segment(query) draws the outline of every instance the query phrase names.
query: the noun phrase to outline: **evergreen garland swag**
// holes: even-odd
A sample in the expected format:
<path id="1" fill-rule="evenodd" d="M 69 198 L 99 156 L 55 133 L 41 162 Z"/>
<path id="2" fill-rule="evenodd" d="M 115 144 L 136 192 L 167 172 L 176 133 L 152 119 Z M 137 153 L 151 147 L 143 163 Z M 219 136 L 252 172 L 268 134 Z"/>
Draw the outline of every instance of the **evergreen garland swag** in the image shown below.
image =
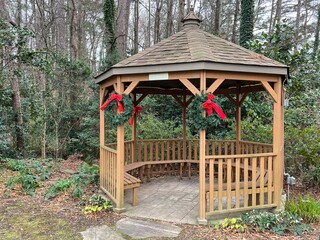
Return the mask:
<path id="1" fill-rule="evenodd" d="M 130 95 L 122 94 L 122 98 L 121 102 L 123 103 L 124 112 L 120 113 L 118 113 L 117 101 L 113 101 L 106 107 L 104 111 L 107 122 L 107 124 L 110 124 L 112 126 L 119 126 L 129 121 L 133 113 L 133 104 L 131 98 L 128 96 Z"/>
<path id="2" fill-rule="evenodd" d="M 206 115 L 206 117 L 201 116 L 204 109 L 202 105 L 202 104 L 207 101 L 209 93 L 205 93 L 203 91 L 201 95 L 196 95 L 194 99 L 190 104 L 187 111 L 187 123 L 191 131 L 196 132 L 200 130 L 208 130 L 211 128 L 218 126 L 221 122 L 221 120 L 217 114 L 215 113 L 210 116 Z"/>

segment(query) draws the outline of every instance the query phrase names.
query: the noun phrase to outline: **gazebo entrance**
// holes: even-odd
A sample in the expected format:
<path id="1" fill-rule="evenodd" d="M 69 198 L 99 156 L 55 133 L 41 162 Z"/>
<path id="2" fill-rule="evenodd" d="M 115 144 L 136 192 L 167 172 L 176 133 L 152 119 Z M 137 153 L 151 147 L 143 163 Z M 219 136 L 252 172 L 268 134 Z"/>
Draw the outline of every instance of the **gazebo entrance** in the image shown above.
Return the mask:
<path id="1" fill-rule="evenodd" d="M 212 215 L 261 208 L 279 208 L 282 190 L 283 168 L 283 80 L 288 72 L 286 66 L 213 36 L 199 29 L 200 21 L 191 11 L 184 20 L 184 29 L 171 37 L 140 53 L 124 60 L 96 78 L 100 86 L 100 101 L 101 105 L 108 97 L 108 93 L 115 91 L 119 94 L 130 94 L 135 107 L 149 94 L 159 94 L 172 95 L 183 108 L 183 139 L 151 140 L 136 139 L 136 123 L 132 125 L 132 141 L 124 141 L 124 125 L 118 125 L 117 130 L 117 143 L 105 145 L 104 112 L 100 111 L 100 164 L 101 168 L 100 181 L 101 188 L 115 204 L 118 211 L 124 210 L 124 189 L 133 188 L 132 204 L 138 204 L 137 192 L 142 180 L 147 181 L 156 173 L 166 174 L 175 171 L 180 177 L 185 176 L 191 177 L 192 169 L 198 169 L 195 173 L 199 175 L 199 206 L 198 223 L 206 223 L 206 218 Z M 225 96 L 235 105 L 236 127 L 236 135 L 234 140 L 212 140 L 206 139 L 206 132 L 202 128 L 199 132 L 200 139 L 186 139 L 186 110 L 195 95 L 201 95 L 201 93 L 213 93 Z M 248 142 L 241 139 L 241 105 L 250 92 L 267 91 L 273 101 L 273 144 Z M 224 198 L 227 204 L 223 204 Z"/>

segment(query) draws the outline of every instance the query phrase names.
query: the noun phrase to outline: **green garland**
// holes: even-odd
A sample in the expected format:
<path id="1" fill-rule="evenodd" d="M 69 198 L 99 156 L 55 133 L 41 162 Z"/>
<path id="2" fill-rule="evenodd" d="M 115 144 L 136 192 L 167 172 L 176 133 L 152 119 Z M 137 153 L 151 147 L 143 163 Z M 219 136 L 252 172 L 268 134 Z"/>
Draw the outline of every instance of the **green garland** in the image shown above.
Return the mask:
<path id="1" fill-rule="evenodd" d="M 211 128 L 219 126 L 221 120 L 218 115 L 214 113 L 210 116 L 203 117 L 202 114 L 203 110 L 204 110 L 202 105 L 208 98 L 208 93 L 204 94 L 203 91 L 201 95 L 196 95 L 194 99 L 190 104 L 187 111 L 187 123 L 191 131 L 196 132 L 200 130 L 208 130 Z"/>
<path id="2" fill-rule="evenodd" d="M 128 95 L 124 94 L 122 94 L 122 101 L 124 109 L 124 112 L 120 114 L 118 112 L 117 106 L 117 102 L 115 101 L 110 102 L 110 103 L 104 110 L 107 123 L 108 124 L 110 124 L 112 126 L 118 126 L 122 125 L 127 122 L 128 122 L 131 117 L 133 113 L 133 104 L 131 99 Z"/>

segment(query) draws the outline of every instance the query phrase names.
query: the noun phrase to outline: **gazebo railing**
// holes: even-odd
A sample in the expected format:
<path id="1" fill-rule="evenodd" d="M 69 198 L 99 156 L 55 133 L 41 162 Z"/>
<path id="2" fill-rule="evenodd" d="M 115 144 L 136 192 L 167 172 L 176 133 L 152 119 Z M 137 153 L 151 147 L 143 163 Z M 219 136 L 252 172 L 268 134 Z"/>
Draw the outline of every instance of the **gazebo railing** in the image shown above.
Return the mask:
<path id="1" fill-rule="evenodd" d="M 125 141 L 125 159 L 126 163 L 150 161 L 159 161 L 183 159 L 192 160 L 199 160 L 199 152 L 200 148 L 199 143 L 199 139 L 187 139 L 184 143 L 183 139 L 148 139 L 144 140 L 136 140 L 135 151 L 133 155 L 134 141 Z M 240 148 L 237 153 L 235 140 L 208 140 L 206 142 L 206 155 L 223 155 L 244 154 L 267 153 L 272 153 L 272 144 L 267 144 L 244 141 L 240 141 Z"/>
<path id="2" fill-rule="evenodd" d="M 240 149 L 239 153 L 244 154 L 264 153 L 271 153 L 273 150 L 273 145 L 271 144 L 260 143 L 247 141 L 240 141 Z"/>
<path id="3" fill-rule="evenodd" d="M 206 161 L 209 161 L 209 176 L 206 189 L 207 208 L 206 215 L 220 214 L 235 211 L 248 210 L 252 209 L 272 207 L 276 206 L 274 200 L 274 174 L 275 154 L 271 153 L 259 153 L 255 154 L 236 155 L 216 156 L 206 156 Z"/>
<path id="4" fill-rule="evenodd" d="M 116 202 L 117 190 L 116 184 L 117 182 L 117 152 L 115 149 L 105 146 L 101 146 L 100 149 L 100 187 L 110 198 L 113 202 Z"/>

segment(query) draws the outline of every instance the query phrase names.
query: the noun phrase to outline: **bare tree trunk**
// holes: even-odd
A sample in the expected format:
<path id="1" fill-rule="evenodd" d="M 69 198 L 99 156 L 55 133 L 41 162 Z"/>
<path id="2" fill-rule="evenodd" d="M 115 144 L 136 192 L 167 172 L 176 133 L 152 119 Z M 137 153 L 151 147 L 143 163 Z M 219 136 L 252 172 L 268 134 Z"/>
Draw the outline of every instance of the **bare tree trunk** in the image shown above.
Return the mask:
<path id="1" fill-rule="evenodd" d="M 317 23 L 316 27 L 315 38 L 313 50 L 313 59 L 315 59 L 317 55 L 319 46 L 319 39 L 320 23 L 320 5 L 318 6 L 317 17 Z"/>
<path id="2" fill-rule="evenodd" d="M 274 5 L 274 0 L 272 0 L 271 5 L 270 22 L 269 20 L 269 32 L 268 30 L 269 35 L 272 33 L 273 29 L 273 19 Z"/>
<path id="3" fill-rule="evenodd" d="M 67 22 L 65 21 L 66 17 L 66 15 L 65 8 L 66 8 L 65 4 L 65 0 L 58 0 L 57 2 L 56 17 L 55 21 L 57 32 L 55 33 L 56 37 L 55 42 L 56 40 L 56 48 L 57 52 L 64 54 L 65 54 L 67 49 L 68 49 L 67 44 Z"/>
<path id="4" fill-rule="evenodd" d="M 303 2 L 305 3 L 305 12 L 304 25 L 303 34 L 304 32 L 304 37 L 306 40 L 307 36 L 307 31 L 308 15 L 308 1 Z"/>
<path id="5" fill-rule="evenodd" d="M 139 39 L 138 41 L 139 25 L 139 0 L 135 0 L 134 9 L 134 48 L 133 52 L 134 54 L 138 53 L 138 43 Z"/>
<path id="6" fill-rule="evenodd" d="M 281 17 L 282 4 L 282 0 L 277 0 L 276 7 L 276 12 L 275 17 L 273 23 L 273 27 L 272 27 L 274 30 L 275 25 L 280 23 Z"/>
<path id="7" fill-rule="evenodd" d="M 46 133 L 47 133 L 46 112 L 46 101 L 45 96 L 46 80 L 45 75 L 41 72 L 39 72 L 39 90 L 41 93 L 41 98 L 43 109 L 43 121 L 41 126 L 42 130 L 41 143 L 41 156 L 44 160 L 46 157 L 46 151 L 47 137 Z M 44 21 L 45 23 L 44 15 L 41 14 L 41 12 L 44 8 L 44 6 L 38 6 L 38 9 L 37 7 L 35 3 L 34 2 L 33 8 L 35 20 L 35 30 L 37 33 L 41 33 L 42 29 L 44 29 Z M 41 34 L 37 34 L 36 37 L 36 47 L 37 49 L 41 49 L 45 47 L 44 41 L 44 37 L 48 37 Z"/>
<path id="8" fill-rule="evenodd" d="M 185 8 L 185 0 L 179 0 L 179 9 L 178 24 L 178 31 L 181 31 L 182 29 L 182 22 L 181 22 L 185 15 L 184 6 Z"/>
<path id="9" fill-rule="evenodd" d="M 157 0 L 156 5 L 155 17 L 154 32 L 154 44 L 158 43 L 160 40 L 160 30 L 161 14 L 160 16 L 163 4 L 163 0 Z"/>
<path id="10" fill-rule="evenodd" d="M 235 10 L 233 23 L 232 34 L 232 42 L 235 43 L 237 42 L 236 38 L 237 34 L 237 28 L 238 18 L 240 10 L 240 0 L 236 0 Z"/>
<path id="11" fill-rule="evenodd" d="M 24 137 L 23 130 L 24 126 L 22 111 L 21 99 L 20 90 L 20 86 L 18 76 L 19 78 L 19 73 L 14 73 L 11 77 L 11 86 L 13 94 L 12 97 L 12 104 L 14 116 L 15 125 L 16 137 L 15 135 L 16 141 L 16 147 L 19 152 L 24 156 L 25 154 Z M 17 13 L 16 17 L 15 22 L 18 27 L 21 27 L 22 9 L 22 5 L 21 1 L 18 1 L 17 9 Z M 21 64 L 18 61 L 15 66 L 12 67 L 16 68 L 18 72 L 21 68 Z M 18 47 L 18 53 L 22 50 Z M 20 36 L 17 37 L 20 38 Z"/>
<path id="12" fill-rule="evenodd" d="M 118 0 L 118 10 L 116 27 L 117 29 L 117 47 L 120 60 L 126 58 L 127 41 L 128 29 L 128 25 L 130 10 L 130 0 Z"/>
<path id="13" fill-rule="evenodd" d="M 12 95 L 12 104 L 14 116 L 16 137 L 15 135 L 16 143 L 16 149 L 23 155 L 25 154 L 24 151 L 25 150 L 24 145 L 23 123 L 22 107 L 21 103 L 20 86 L 18 78 L 15 74 L 11 76 L 11 86 L 13 94 Z"/>
<path id="14" fill-rule="evenodd" d="M 166 29 L 165 38 L 167 38 L 172 35 L 173 27 L 173 18 L 172 14 L 173 8 L 173 0 L 168 0 L 167 5 L 167 16 Z"/>
<path id="15" fill-rule="evenodd" d="M 298 0 L 297 8 L 296 19 L 296 25 L 295 23 L 296 31 L 296 36 L 298 36 L 300 24 L 300 20 L 301 8 L 301 0 Z"/>
<path id="16" fill-rule="evenodd" d="M 215 8 L 214 23 L 214 28 L 213 30 L 214 34 L 218 35 L 219 37 L 220 27 L 220 18 L 221 4 L 221 0 L 216 0 Z"/>
<path id="17" fill-rule="evenodd" d="M 71 56 L 76 59 L 78 58 L 78 45 L 76 39 L 76 31 L 75 29 L 77 25 L 76 16 L 76 9 L 75 0 L 70 0 L 70 6 L 69 4 L 70 14 L 70 26 L 69 30 L 70 34 L 70 44 Z"/>

